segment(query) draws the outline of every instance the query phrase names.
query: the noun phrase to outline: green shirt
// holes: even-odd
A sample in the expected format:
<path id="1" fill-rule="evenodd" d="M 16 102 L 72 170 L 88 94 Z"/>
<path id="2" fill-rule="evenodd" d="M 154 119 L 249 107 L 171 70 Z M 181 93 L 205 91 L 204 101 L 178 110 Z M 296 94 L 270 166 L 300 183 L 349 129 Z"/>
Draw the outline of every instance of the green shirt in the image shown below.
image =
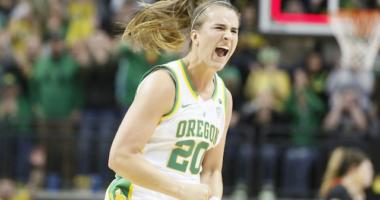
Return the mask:
<path id="1" fill-rule="evenodd" d="M 80 85 L 77 79 L 79 67 L 72 57 L 67 53 L 66 53 L 57 59 L 47 56 L 39 59 L 34 67 L 32 78 L 33 83 L 32 90 L 33 99 L 34 99 L 39 116 L 45 118 L 65 118 L 69 116 L 73 110 L 79 107 L 83 99 Z"/>
<path id="2" fill-rule="evenodd" d="M 33 130 L 32 129 L 33 116 L 32 114 L 31 105 L 29 99 L 23 96 L 19 96 L 17 99 L 17 112 L 13 115 L 8 115 L 0 116 L 0 120 L 1 128 L 6 133 L 31 134 Z"/>
<path id="3" fill-rule="evenodd" d="M 175 58 L 167 55 L 151 55 L 151 60 L 149 60 L 149 56 L 146 52 L 142 51 L 136 52 L 131 49 L 125 44 L 121 44 L 119 50 L 120 56 L 116 78 L 116 97 L 119 104 L 124 107 L 129 107 L 133 101 L 137 88 L 144 74 L 153 66 L 165 63 Z"/>
<path id="4" fill-rule="evenodd" d="M 320 98 L 315 94 L 311 88 L 305 88 L 297 94 L 294 88 L 290 96 L 285 103 L 285 110 L 287 114 L 291 116 L 292 132 L 292 136 L 293 142 L 297 145 L 309 145 L 313 143 L 314 133 L 318 130 L 316 129 L 320 126 L 320 122 L 323 116 L 324 110 L 324 105 Z"/>

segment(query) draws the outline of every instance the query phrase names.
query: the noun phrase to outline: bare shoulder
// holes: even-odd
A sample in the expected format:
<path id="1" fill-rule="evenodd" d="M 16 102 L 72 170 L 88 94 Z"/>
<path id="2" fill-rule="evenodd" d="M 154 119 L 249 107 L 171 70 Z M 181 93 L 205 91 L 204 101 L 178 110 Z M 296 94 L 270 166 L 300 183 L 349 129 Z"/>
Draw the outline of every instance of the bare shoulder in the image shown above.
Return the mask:
<path id="1" fill-rule="evenodd" d="M 160 110 L 164 114 L 170 110 L 174 102 L 175 96 L 175 84 L 168 71 L 164 69 L 159 69 L 153 72 L 146 76 L 139 86 L 137 90 L 134 102 L 140 102 L 145 104 L 145 106 L 151 105 L 155 107 Z"/>
<path id="2" fill-rule="evenodd" d="M 172 91 L 174 95 L 175 87 L 175 85 L 168 71 L 169 70 L 162 69 L 158 69 L 147 76 L 145 77 L 139 86 L 137 92 L 146 91 L 163 91 L 168 92 Z"/>

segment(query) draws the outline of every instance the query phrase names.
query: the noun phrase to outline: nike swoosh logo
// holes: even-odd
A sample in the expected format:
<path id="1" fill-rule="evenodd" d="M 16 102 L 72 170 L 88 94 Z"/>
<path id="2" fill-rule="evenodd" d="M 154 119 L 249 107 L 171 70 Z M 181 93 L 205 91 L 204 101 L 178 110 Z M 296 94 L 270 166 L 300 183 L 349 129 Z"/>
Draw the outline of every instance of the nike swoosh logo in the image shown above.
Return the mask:
<path id="1" fill-rule="evenodd" d="M 191 104 L 183 104 L 182 107 L 183 108 L 189 107 Z"/>

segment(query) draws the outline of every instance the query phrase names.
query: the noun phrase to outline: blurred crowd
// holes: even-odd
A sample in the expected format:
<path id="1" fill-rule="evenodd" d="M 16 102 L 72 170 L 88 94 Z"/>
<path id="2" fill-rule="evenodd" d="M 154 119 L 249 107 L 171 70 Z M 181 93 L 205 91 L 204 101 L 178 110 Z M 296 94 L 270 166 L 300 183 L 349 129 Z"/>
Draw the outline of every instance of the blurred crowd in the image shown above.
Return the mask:
<path id="1" fill-rule="evenodd" d="M 30 199 L 34 192 L 42 189 L 52 191 L 71 189 L 102 191 L 112 178 L 113 174 L 107 167 L 109 148 L 119 123 L 134 98 L 135 91 L 143 74 L 151 67 L 180 57 L 181 53 L 160 55 L 142 50 L 121 40 L 123 28 L 138 7 L 137 0 L 0 0 L 0 199 L 8 199 L 12 195 L 25 200 Z M 224 172 L 226 191 L 238 199 L 243 199 L 253 193 L 264 196 L 271 192 L 296 197 L 310 197 L 316 195 L 321 183 L 322 174 L 326 167 L 328 156 L 337 145 L 353 145 L 371 153 L 370 140 L 375 147 L 380 141 L 378 134 L 380 97 L 380 55 L 375 63 L 374 72 L 362 70 L 360 66 L 339 66 L 339 49 L 333 37 L 301 37 L 260 34 L 257 28 L 257 1 L 235 0 L 235 4 L 240 8 L 242 22 L 238 47 L 230 63 L 220 74 L 234 97 L 234 110 L 227 141 Z M 305 7 L 302 0 L 286 0 L 283 8 L 289 11 L 299 8 L 317 11 L 323 1 L 313 1 Z M 369 154 L 374 163 L 375 171 L 380 168 Z M 380 194 L 380 178 L 376 190 Z"/>

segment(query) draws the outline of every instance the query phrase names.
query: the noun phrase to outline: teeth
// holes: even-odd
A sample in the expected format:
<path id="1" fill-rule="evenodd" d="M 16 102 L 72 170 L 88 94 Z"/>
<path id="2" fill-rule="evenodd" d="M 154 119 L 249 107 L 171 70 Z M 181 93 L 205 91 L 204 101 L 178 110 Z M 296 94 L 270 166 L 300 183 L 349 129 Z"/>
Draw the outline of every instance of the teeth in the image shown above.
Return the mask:
<path id="1" fill-rule="evenodd" d="M 227 47 L 219 47 L 217 48 L 221 48 L 228 51 L 230 49 Z"/>

